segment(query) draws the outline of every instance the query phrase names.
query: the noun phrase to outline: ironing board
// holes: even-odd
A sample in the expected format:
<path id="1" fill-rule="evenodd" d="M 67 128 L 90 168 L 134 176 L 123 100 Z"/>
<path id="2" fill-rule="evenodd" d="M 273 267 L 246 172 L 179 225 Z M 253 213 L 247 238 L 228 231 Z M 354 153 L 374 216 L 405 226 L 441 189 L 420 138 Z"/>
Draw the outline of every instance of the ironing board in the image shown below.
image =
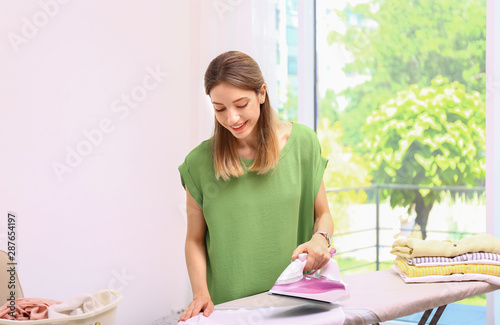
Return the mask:
<path id="1" fill-rule="evenodd" d="M 430 324 L 436 324 L 447 304 L 455 302 L 466 298 L 500 289 L 500 286 L 479 281 L 457 282 L 423 283 L 406 284 L 395 271 L 391 270 L 380 271 L 343 277 L 348 286 L 351 296 L 349 300 L 340 302 L 346 315 L 344 325 L 356 325 L 375 324 L 420 312 L 425 311 L 419 324 L 424 324 L 434 308 L 438 308 Z M 312 304 L 306 300 L 270 295 L 265 292 L 256 295 L 235 300 L 217 305 L 216 308 L 259 307 L 279 307 Z"/>
<path id="2" fill-rule="evenodd" d="M 436 324 L 447 304 L 477 295 L 500 289 L 500 287 L 486 282 L 478 281 L 456 282 L 424 283 L 405 283 L 394 270 L 385 270 L 376 272 L 343 277 L 348 284 L 351 295 L 349 300 L 341 302 L 346 316 L 346 324 L 365 324 L 356 320 L 362 317 L 366 319 L 368 324 L 386 321 L 424 311 L 421 321 L 423 325 L 435 307 L 437 309 L 431 324 Z M 377 318 L 370 319 L 373 315 Z"/>

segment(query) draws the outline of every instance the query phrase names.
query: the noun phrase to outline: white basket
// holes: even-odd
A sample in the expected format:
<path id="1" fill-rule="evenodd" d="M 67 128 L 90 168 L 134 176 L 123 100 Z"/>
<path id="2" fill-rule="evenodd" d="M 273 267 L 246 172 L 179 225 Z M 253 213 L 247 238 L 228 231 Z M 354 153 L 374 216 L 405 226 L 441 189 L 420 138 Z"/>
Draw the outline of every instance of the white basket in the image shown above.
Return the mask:
<path id="1" fill-rule="evenodd" d="M 25 321 L 15 320 L 0 320 L 0 324 L 4 325 L 32 325 L 30 324 L 37 325 L 115 325 L 116 315 L 116 308 L 123 298 L 122 294 L 113 290 L 109 290 L 116 298 L 110 303 L 97 310 L 80 315 L 66 317 L 54 319 L 32 320 Z"/>

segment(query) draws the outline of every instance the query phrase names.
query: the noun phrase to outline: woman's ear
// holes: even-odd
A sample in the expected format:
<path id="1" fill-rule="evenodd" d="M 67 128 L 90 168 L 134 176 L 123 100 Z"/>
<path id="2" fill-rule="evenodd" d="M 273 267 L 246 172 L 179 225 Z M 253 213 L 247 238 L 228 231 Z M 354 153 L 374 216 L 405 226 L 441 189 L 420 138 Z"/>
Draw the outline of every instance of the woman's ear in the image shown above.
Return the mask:
<path id="1" fill-rule="evenodd" d="M 267 88 L 266 84 L 263 84 L 261 87 L 259 94 L 259 100 L 260 104 L 263 104 L 265 101 L 266 94 Z"/>

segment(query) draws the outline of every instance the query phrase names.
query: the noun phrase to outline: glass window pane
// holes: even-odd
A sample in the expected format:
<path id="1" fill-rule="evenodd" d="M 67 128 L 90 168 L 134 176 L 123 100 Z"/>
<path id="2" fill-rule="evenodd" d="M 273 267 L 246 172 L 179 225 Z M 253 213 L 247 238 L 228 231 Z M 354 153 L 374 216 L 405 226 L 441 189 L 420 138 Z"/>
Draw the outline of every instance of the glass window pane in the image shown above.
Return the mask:
<path id="1" fill-rule="evenodd" d="M 409 235 L 421 238 L 446 239 L 458 239 L 471 233 L 484 232 L 486 223 L 484 190 L 485 176 L 485 92 L 486 4 L 485 0 L 470 0 L 455 2 L 440 0 L 401 1 L 397 0 L 316 0 L 317 44 L 318 134 L 325 154 L 330 160 L 325 176 L 326 188 L 336 188 L 329 197 L 338 233 L 362 230 L 375 219 L 377 196 L 380 203 L 380 245 L 391 245 L 397 236 Z M 374 261 L 374 253 L 354 252 L 348 263 L 351 267 L 356 259 Z M 339 239 L 340 250 L 352 248 L 353 239 Z M 364 240 L 359 247 L 376 245 L 375 239 L 368 236 L 361 236 Z M 394 259 L 384 248 L 380 247 L 380 261 Z"/>
<path id="2" fill-rule="evenodd" d="M 297 0 L 276 0 L 276 25 L 278 38 L 277 43 L 277 70 L 278 92 L 278 105 L 277 109 L 279 117 L 283 120 L 297 122 L 298 94 L 297 62 L 298 48 L 298 38 L 297 31 L 298 23 Z"/>

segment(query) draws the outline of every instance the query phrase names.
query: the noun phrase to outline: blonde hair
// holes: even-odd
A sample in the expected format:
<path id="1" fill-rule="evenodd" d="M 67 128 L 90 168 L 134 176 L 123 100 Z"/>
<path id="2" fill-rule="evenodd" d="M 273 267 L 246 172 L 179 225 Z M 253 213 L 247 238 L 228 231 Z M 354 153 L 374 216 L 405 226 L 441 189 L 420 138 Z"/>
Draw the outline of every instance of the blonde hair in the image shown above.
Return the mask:
<path id="1" fill-rule="evenodd" d="M 238 51 L 230 51 L 221 54 L 211 61 L 206 71 L 204 80 L 206 95 L 210 94 L 211 89 L 222 82 L 225 82 L 241 89 L 252 90 L 259 94 L 265 82 L 259 66 L 250 56 Z M 275 168 L 278 162 L 280 154 L 279 142 L 276 132 L 278 119 L 271 105 L 266 91 L 264 104 L 260 104 L 260 116 L 256 127 L 258 128 L 257 148 L 254 162 L 248 167 L 249 171 L 257 172 L 257 174 L 264 174 Z M 245 174 L 244 165 L 239 157 L 236 138 L 223 126 L 215 119 L 214 133 L 211 139 L 215 173 L 217 180 L 221 177 L 225 180 Z"/>

